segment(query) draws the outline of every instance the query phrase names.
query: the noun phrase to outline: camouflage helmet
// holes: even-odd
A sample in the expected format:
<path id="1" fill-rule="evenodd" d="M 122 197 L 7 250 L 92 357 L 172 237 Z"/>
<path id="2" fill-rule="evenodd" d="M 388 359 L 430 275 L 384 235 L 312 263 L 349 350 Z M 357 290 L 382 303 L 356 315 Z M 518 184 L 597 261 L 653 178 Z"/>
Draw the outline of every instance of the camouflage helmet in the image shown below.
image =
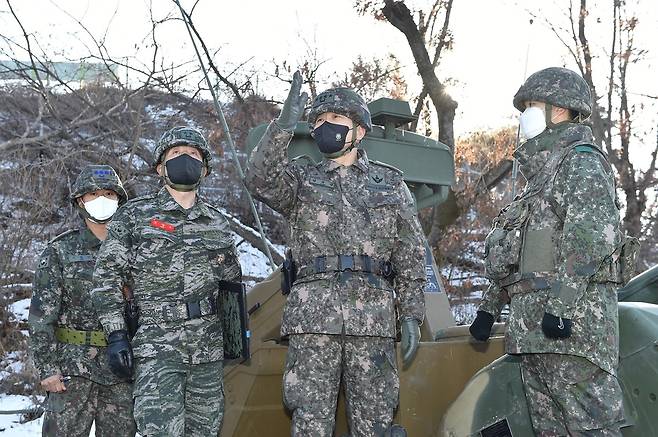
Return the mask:
<path id="1" fill-rule="evenodd" d="M 308 118 L 308 122 L 313 125 L 318 116 L 323 113 L 330 112 L 345 115 L 363 127 L 368 132 L 372 130 L 372 124 L 370 112 L 364 99 L 352 89 L 343 87 L 331 88 L 321 93 L 314 99 Z"/>
<path id="2" fill-rule="evenodd" d="M 518 90 L 513 99 L 514 107 L 520 111 L 525 111 L 525 101 L 538 101 L 548 103 L 554 106 L 570 109 L 580 114 L 584 120 L 592 114 L 592 98 L 590 88 L 581 75 L 569 69 L 558 67 L 551 67 L 533 73 Z"/>
<path id="3" fill-rule="evenodd" d="M 119 199 L 119 206 L 128 200 L 127 194 L 115 170 L 110 165 L 87 165 L 80 173 L 73 185 L 70 196 L 70 200 L 76 205 L 76 199 L 87 193 L 99 190 L 111 190 L 115 192 Z"/>
<path id="4" fill-rule="evenodd" d="M 203 134 L 196 128 L 184 126 L 177 126 L 167 131 L 162 135 L 157 144 L 153 153 L 153 163 L 154 167 L 160 164 L 165 153 L 169 149 L 179 145 L 186 145 L 194 147 L 201 151 L 205 165 L 206 165 L 208 175 L 210 172 L 210 167 L 211 153 L 210 148 Z"/>

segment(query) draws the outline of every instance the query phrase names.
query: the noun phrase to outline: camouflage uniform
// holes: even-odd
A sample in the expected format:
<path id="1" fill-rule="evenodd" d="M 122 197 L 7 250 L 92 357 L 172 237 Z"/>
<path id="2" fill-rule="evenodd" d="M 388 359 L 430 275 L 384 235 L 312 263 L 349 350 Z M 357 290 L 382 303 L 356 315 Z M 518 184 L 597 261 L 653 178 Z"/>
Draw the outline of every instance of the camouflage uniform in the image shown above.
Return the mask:
<path id="1" fill-rule="evenodd" d="M 140 309 L 140 324 L 132 343 L 136 362 L 135 397 L 135 416 L 140 434 L 147 436 L 215 435 L 220 428 L 223 415 L 223 326 L 215 305 L 218 295 L 218 280 L 241 281 L 241 271 L 228 223 L 220 212 L 197 197 L 196 203 L 188 210 L 180 206 L 164 187 L 156 194 L 134 199 L 119 209 L 109 227 L 108 237 L 101 248 L 94 273 L 95 285 L 93 297 L 106 333 L 126 329 L 122 315 L 121 276 L 132 277 L 134 298 Z M 201 317 L 188 318 L 189 304 L 199 307 Z"/>
<path id="2" fill-rule="evenodd" d="M 359 149 L 357 162 L 347 168 L 327 158 L 316 165 L 302 158 L 288 161 L 287 150 L 292 134 L 272 122 L 250 158 L 246 178 L 247 188 L 259 199 L 286 217 L 290 226 L 289 246 L 292 250 L 298 269 L 298 278 L 288 296 L 280 333 L 291 338 L 284 375 L 284 401 L 293 414 L 292 434 L 296 436 L 329 436 L 333 433 L 337 396 L 342 375 L 346 396 L 351 436 L 380 436 L 391 423 L 398 400 L 399 382 L 394 348 L 396 304 L 400 318 L 409 317 L 421 322 L 424 317 L 424 245 L 412 198 L 399 170 L 368 160 L 365 151 Z M 337 266 L 327 266 L 325 274 L 313 269 L 313 259 L 322 256 L 334 259 L 339 255 L 367 255 L 376 260 L 390 260 L 397 274 L 394 286 L 380 276 L 353 271 L 337 272 Z"/>
<path id="3" fill-rule="evenodd" d="M 35 277 L 29 317 L 30 336 L 29 341 L 32 357 L 41 379 L 58 374 L 71 377 L 66 384 L 66 391 L 58 393 L 48 393 L 43 428 L 43 436 L 88 436 L 94 421 L 97 436 L 135 436 L 135 425 L 132 414 L 132 385 L 115 377 L 107 366 L 106 347 L 86 344 L 73 344 L 57 340 L 56 329 L 67 328 L 83 331 L 96 331 L 102 339 L 101 325 L 91 302 L 92 276 L 95 260 L 101 243 L 87 227 L 66 232 L 50 241 L 40 258 Z M 118 180 L 113 170 L 107 166 L 90 166 L 82 172 L 76 183 L 84 182 L 84 186 L 72 195 L 72 201 L 86 192 L 107 188 L 114 190 L 124 202 L 126 196 L 123 187 L 113 186 L 112 181 L 92 180 L 88 170 L 111 170 L 111 175 Z"/>
<path id="4" fill-rule="evenodd" d="M 551 126 L 543 133 L 523 144 L 515 153 L 527 182 L 525 189 L 497 217 L 486 242 L 485 267 L 492 283 L 479 309 L 497 317 L 505 303 L 510 302 L 510 312 L 506 337 L 506 352 L 512 354 L 522 354 L 522 375 L 535 432 L 540 436 L 573 435 L 619 435 L 618 423 L 622 418 L 621 391 L 616 376 L 619 337 L 616 290 L 619 279 L 618 264 L 614 259 L 621 242 L 619 210 L 612 170 L 604 154 L 594 145 L 590 127 L 577 123 L 566 122 Z M 581 79 L 573 79 L 574 73 L 564 69 L 546 69 L 530 77 L 526 83 L 540 89 L 537 95 L 520 90 L 514 104 L 522 111 L 524 101 L 535 100 L 572 109 L 588 117 L 590 108 L 579 108 L 578 89 L 571 95 L 559 92 L 567 79 L 576 80 L 576 85 L 587 84 Z M 569 338 L 548 338 L 541 329 L 544 312 L 571 321 L 572 333 Z"/>

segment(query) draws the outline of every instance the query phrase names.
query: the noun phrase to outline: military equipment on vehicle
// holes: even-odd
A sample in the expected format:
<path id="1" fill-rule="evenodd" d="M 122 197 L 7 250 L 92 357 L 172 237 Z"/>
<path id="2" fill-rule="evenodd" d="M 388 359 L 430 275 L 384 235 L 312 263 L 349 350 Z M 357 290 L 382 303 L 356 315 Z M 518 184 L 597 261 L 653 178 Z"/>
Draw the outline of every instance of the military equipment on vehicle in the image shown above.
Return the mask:
<path id="1" fill-rule="evenodd" d="M 400 403 L 394 421 L 405 427 L 409 436 L 470 436 L 495 437 L 533 435 L 522 386 L 518 358 L 504 354 L 503 340 L 504 324 L 496 323 L 488 343 L 477 342 L 469 336 L 468 326 L 455 326 L 432 254 L 427 250 L 426 320 L 421 328 L 421 342 L 416 358 L 408 368 L 403 370 L 399 356 L 400 382 Z M 282 377 L 288 344 L 279 334 L 282 312 L 286 298 L 281 292 L 281 273 L 277 271 L 247 292 L 251 334 L 251 358 L 245 362 L 226 362 L 224 383 L 226 399 L 222 436 L 290 436 L 290 417 L 282 402 Z M 658 305 L 658 265 L 635 278 L 619 292 L 620 348 L 619 376 L 624 393 L 625 420 L 623 436 L 641 436 L 658 435 Z M 399 128 L 414 119 L 407 103 L 388 99 L 380 99 L 369 104 L 374 126 L 362 143 L 370 158 L 393 165 L 404 171 L 405 180 L 416 197 L 418 210 L 444 202 L 454 177 L 454 162 L 450 150 L 442 143 Z M 289 150 L 290 157 L 306 154 L 314 161 L 322 157 L 310 137 L 307 123 L 299 123 Z M 339 398 L 336 427 L 337 437 L 348 433 L 343 400 Z M 248 152 L 254 147 L 264 132 L 266 125 L 253 129 L 248 138 Z"/>

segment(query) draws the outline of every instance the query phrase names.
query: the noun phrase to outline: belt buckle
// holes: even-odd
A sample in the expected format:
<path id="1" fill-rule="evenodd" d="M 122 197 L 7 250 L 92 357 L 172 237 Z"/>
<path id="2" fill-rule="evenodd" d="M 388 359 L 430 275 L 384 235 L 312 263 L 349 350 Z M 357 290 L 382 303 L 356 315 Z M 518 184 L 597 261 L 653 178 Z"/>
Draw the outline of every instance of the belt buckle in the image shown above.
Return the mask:
<path id="1" fill-rule="evenodd" d="M 387 279 L 389 279 L 391 276 L 393 272 L 392 263 L 389 261 L 381 261 L 380 266 L 381 272 L 383 277 Z"/>
<path id="2" fill-rule="evenodd" d="M 362 255 L 360 256 L 363 266 L 363 271 L 367 273 L 373 273 L 372 260 L 370 256 L 366 255 Z"/>
<path id="3" fill-rule="evenodd" d="M 339 255 L 339 266 L 338 266 L 340 271 L 351 270 L 349 271 L 354 271 L 354 256 L 352 255 Z"/>
<path id="4" fill-rule="evenodd" d="M 180 315 L 178 315 L 176 310 L 173 304 L 167 303 L 166 303 L 161 306 L 160 311 L 162 318 L 163 321 L 166 322 L 174 320 L 177 316 L 180 317 Z"/>
<path id="5" fill-rule="evenodd" d="M 188 302 L 190 303 L 186 303 L 187 313 L 188 319 L 193 319 L 201 317 L 201 310 L 199 302 Z"/>
<path id="6" fill-rule="evenodd" d="M 210 297 L 208 298 L 210 309 L 210 314 L 217 314 L 218 310 L 218 301 L 217 303 L 218 297 Z"/>
<path id="7" fill-rule="evenodd" d="M 325 273 L 326 271 L 326 256 L 319 256 L 314 259 L 314 265 L 315 273 Z"/>

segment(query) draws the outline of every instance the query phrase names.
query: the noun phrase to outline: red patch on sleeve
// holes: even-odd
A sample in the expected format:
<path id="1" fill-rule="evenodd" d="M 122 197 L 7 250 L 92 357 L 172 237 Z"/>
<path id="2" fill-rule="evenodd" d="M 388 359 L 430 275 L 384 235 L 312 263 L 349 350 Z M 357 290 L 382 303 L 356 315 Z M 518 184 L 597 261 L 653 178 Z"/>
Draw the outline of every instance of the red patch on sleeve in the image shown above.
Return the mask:
<path id="1" fill-rule="evenodd" d="M 164 230 L 168 232 L 173 232 L 175 231 L 175 227 L 171 224 L 162 221 L 154 218 L 150 221 L 151 226 L 155 227 L 156 228 Z"/>

